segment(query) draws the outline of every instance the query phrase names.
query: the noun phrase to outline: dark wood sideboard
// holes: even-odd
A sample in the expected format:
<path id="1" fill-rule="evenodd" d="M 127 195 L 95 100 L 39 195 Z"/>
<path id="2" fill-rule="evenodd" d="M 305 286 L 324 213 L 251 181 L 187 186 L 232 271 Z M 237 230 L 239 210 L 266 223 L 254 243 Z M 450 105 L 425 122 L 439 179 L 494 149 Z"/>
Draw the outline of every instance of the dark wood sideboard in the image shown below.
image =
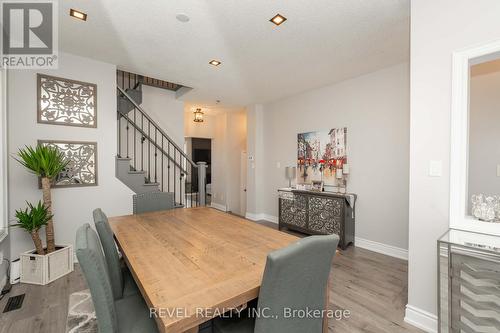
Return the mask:
<path id="1" fill-rule="evenodd" d="M 355 202 L 358 197 L 354 194 L 347 194 L 301 190 L 291 189 L 287 188 L 278 190 L 279 196 L 279 229 L 286 228 L 311 235 L 324 234 L 338 234 L 340 238 L 339 246 L 344 251 L 350 243 L 354 244 L 355 236 Z"/>

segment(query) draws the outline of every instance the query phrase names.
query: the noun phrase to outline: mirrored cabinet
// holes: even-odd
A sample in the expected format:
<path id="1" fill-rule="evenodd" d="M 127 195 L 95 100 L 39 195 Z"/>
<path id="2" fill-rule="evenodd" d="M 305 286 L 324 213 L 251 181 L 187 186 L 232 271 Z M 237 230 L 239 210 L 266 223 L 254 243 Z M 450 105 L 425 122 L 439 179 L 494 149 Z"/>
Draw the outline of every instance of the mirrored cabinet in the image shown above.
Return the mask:
<path id="1" fill-rule="evenodd" d="M 439 333 L 486 333 L 500 332 L 500 237 L 472 232 L 451 229 L 438 240 L 438 275 L 439 297 L 438 301 L 439 309 Z"/>

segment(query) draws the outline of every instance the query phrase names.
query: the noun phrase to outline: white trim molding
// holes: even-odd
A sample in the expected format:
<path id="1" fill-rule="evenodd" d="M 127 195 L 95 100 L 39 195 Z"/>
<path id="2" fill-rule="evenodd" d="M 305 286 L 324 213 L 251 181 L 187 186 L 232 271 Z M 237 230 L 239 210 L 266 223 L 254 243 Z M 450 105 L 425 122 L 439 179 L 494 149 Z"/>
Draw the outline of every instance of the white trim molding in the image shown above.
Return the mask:
<path id="1" fill-rule="evenodd" d="M 408 260 L 408 250 L 390 245 L 385 244 L 365 239 L 357 237 L 355 237 L 355 246 L 357 247 L 366 249 L 375 252 L 405 260 Z"/>
<path id="2" fill-rule="evenodd" d="M 211 207 L 224 212 L 227 212 L 227 207 L 224 205 L 212 202 L 210 203 Z"/>
<path id="3" fill-rule="evenodd" d="M 438 333 L 438 321 L 437 316 L 433 314 L 418 308 L 408 304 L 406 306 L 406 311 L 404 321 L 409 324 L 425 331 L 429 333 Z"/>
<path id="4" fill-rule="evenodd" d="M 408 260 L 408 250 L 390 245 L 385 244 L 361 238 L 357 237 L 355 239 L 355 246 L 386 255 L 404 260 Z M 279 217 L 268 214 L 262 213 L 253 213 L 247 212 L 244 217 L 253 221 L 260 221 L 264 220 L 270 222 L 278 224 L 279 222 Z"/>
<path id="5" fill-rule="evenodd" d="M 253 221 L 259 221 L 263 220 L 274 223 L 278 224 L 279 219 L 275 216 L 269 214 L 259 213 L 258 214 L 254 213 L 246 212 L 245 217 L 246 218 Z"/>
<path id="6" fill-rule="evenodd" d="M 500 235 L 500 225 L 492 223 L 482 222 L 469 216 L 467 211 L 468 203 L 468 154 L 469 108 L 469 86 L 470 66 L 497 58 L 500 54 L 500 39 L 492 42 L 481 45 L 468 48 L 453 53 L 452 84 L 451 127 L 450 179 L 450 219 L 449 224 L 450 228 L 472 231 L 482 233 Z"/>

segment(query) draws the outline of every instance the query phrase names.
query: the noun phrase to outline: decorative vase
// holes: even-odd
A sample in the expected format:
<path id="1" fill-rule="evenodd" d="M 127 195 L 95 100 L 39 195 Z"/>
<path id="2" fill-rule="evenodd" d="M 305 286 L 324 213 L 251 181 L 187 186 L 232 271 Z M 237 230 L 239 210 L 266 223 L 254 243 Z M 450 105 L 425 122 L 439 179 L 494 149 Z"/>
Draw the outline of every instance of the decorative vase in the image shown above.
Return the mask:
<path id="1" fill-rule="evenodd" d="M 483 194 L 479 194 L 477 195 L 472 195 L 471 202 L 472 200 L 472 207 L 471 211 L 473 216 L 482 221 L 489 222 L 500 222 L 500 196 L 486 196 Z"/>

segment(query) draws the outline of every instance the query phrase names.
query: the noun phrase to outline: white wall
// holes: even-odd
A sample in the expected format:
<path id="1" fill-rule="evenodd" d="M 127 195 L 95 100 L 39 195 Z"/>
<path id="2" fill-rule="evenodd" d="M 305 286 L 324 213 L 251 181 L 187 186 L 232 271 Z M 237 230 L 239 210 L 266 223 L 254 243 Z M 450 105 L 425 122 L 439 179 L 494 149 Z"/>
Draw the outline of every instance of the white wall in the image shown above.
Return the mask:
<path id="1" fill-rule="evenodd" d="M 212 141 L 212 202 L 222 208 L 223 206 L 227 210 L 236 213 L 240 213 L 240 183 L 241 161 L 241 152 L 246 150 L 246 120 L 247 116 L 245 110 L 221 112 L 215 116 L 214 137 Z"/>
<path id="2" fill-rule="evenodd" d="M 470 212 L 470 201 L 471 195 L 482 193 L 489 195 L 500 195 L 500 177 L 497 176 L 497 165 L 500 165 L 500 122 L 500 60 L 495 61 L 473 66 L 471 70 L 470 95 L 470 119 L 469 142 L 469 176 L 468 181 L 469 197 L 469 214 Z"/>
<path id="3" fill-rule="evenodd" d="M 227 144 L 228 136 L 227 131 L 228 121 L 226 113 L 222 113 L 215 116 L 214 136 L 212 140 L 212 195 L 211 199 L 213 204 L 217 205 L 222 209 L 227 210 L 227 176 L 226 169 L 228 160 L 227 149 Z"/>
<path id="4" fill-rule="evenodd" d="M 240 212 L 241 171 L 241 155 L 242 151 L 246 151 L 246 141 L 247 137 L 246 128 L 246 120 L 247 116 L 245 111 L 238 112 L 231 112 L 227 113 L 227 137 L 226 152 L 227 156 L 225 169 L 226 177 L 227 199 L 226 201 L 227 209 L 232 212 L 239 214 Z"/>
<path id="5" fill-rule="evenodd" d="M 211 139 L 215 137 L 216 116 L 212 115 L 204 114 L 204 122 L 193 122 L 194 117 L 192 112 L 189 110 L 185 110 L 184 117 L 184 133 L 185 137 L 204 138 L 209 138 Z"/>
<path id="6" fill-rule="evenodd" d="M 289 186 L 285 175 L 284 166 L 297 164 L 297 133 L 323 130 L 338 127 L 347 127 L 348 156 L 351 172 L 348 183 L 348 191 L 359 194 L 356 206 L 356 237 L 362 238 L 407 250 L 408 226 L 409 134 L 409 77 L 408 64 L 404 63 L 369 74 L 263 106 L 263 165 L 263 181 L 255 190 L 264 214 L 274 216 L 278 216 L 278 203 L 277 188 Z"/>
<path id="7" fill-rule="evenodd" d="M 247 211 L 246 216 L 251 219 L 259 219 L 263 218 L 263 211 L 261 194 L 264 189 L 264 148 L 264 110 L 262 105 L 256 104 L 247 107 L 247 155 L 248 159 L 247 170 Z"/>
<path id="8" fill-rule="evenodd" d="M 92 187 L 57 188 L 52 190 L 56 243 L 61 244 L 73 244 L 77 227 L 86 222 L 92 223 L 92 209 L 100 207 L 110 216 L 128 214 L 132 213 L 132 192 L 115 177 L 115 159 L 117 143 L 116 122 L 116 66 L 68 54 L 60 53 L 59 60 L 59 69 L 34 71 L 28 70 L 16 70 L 9 73 L 8 84 L 9 154 L 15 154 L 19 148 L 25 145 L 36 145 L 38 139 L 93 141 L 98 142 L 98 186 Z M 97 129 L 41 124 L 37 124 L 36 79 L 36 72 L 97 84 L 98 94 L 97 108 L 98 116 L 98 125 Z M 30 174 L 10 157 L 9 162 L 9 215 L 13 220 L 15 209 L 25 208 L 25 201 L 35 202 L 41 199 L 41 192 L 38 188 L 36 177 Z M 16 259 L 20 252 L 33 248 L 31 238 L 21 230 L 13 228 L 10 235 L 11 257 Z"/>
<path id="9" fill-rule="evenodd" d="M 143 85 L 142 86 L 143 96 L 141 106 L 152 119 L 182 148 L 184 141 L 185 134 L 184 123 L 184 102 L 176 99 L 175 92 L 164 89 Z"/>
<path id="10" fill-rule="evenodd" d="M 449 223 L 449 168 L 452 52 L 464 48 L 500 38 L 500 21 L 497 16 L 500 11 L 500 2 L 493 0 L 478 0 L 474 1 L 460 0 L 420 0 L 411 2 L 411 114 L 409 240 L 409 305 L 406 319 L 427 326 L 428 330 L 435 329 L 435 319 L 433 315 L 437 313 L 437 285 L 436 240 L 447 230 Z M 443 177 L 428 177 L 429 160 L 443 161 Z"/>

